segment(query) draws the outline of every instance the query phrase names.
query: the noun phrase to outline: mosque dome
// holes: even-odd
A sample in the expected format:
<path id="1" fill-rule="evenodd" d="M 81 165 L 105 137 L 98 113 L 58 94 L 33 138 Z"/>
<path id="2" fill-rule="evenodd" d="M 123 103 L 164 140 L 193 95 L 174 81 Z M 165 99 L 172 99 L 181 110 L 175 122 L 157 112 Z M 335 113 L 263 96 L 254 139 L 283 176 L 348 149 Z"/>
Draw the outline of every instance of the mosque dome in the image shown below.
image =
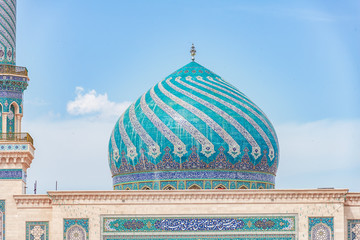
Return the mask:
<path id="1" fill-rule="evenodd" d="M 109 165 L 112 173 L 114 189 L 122 190 L 203 189 L 216 189 L 220 188 L 233 189 L 270 189 L 274 188 L 279 155 L 277 137 L 273 127 L 266 115 L 245 95 L 213 72 L 193 61 L 173 73 L 158 83 L 138 99 L 124 112 L 116 123 L 111 135 L 109 143 Z"/>

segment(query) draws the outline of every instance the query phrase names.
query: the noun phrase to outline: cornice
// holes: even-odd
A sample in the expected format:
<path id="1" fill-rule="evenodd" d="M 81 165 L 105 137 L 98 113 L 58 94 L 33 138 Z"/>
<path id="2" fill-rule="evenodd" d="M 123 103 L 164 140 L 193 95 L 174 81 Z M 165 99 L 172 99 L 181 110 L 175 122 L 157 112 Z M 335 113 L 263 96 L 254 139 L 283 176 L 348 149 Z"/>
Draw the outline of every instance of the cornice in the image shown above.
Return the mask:
<path id="1" fill-rule="evenodd" d="M 17 206 L 17 208 L 27 208 L 25 209 L 34 208 L 52 208 L 52 203 L 51 198 L 47 195 L 13 195 L 14 199 Z"/>
<path id="2" fill-rule="evenodd" d="M 51 191 L 46 195 L 15 195 L 14 198 L 18 208 L 46 208 L 58 205 L 109 205 L 138 204 L 217 204 L 221 203 L 226 204 L 298 204 L 325 203 L 338 203 L 343 204 L 351 199 L 355 199 L 355 196 L 351 198 L 347 197 L 348 189 L 341 189 L 323 190 L 315 189 L 313 190 L 199 190 L 154 191 L 153 190 L 145 191 Z M 360 194 L 355 194 L 360 203 Z"/>
<path id="3" fill-rule="evenodd" d="M 47 193 L 53 205 L 62 204 L 112 204 L 201 204 L 215 204 L 222 203 L 237 204 L 241 203 L 248 204 L 281 204 L 286 203 L 290 204 L 307 203 L 344 203 L 348 189 L 333 189 L 329 190 L 317 189 L 313 190 L 187 190 L 165 191 L 156 191 L 152 190 L 146 191 L 51 191 Z"/>
<path id="4" fill-rule="evenodd" d="M 20 152 L 16 151 L 8 151 L 4 152 L 1 152 L 0 161 L 1 166 L 3 169 L 4 165 L 16 165 L 20 164 L 24 166 L 25 169 L 29 168 L 31 164 L 33 159 L 34 159 L 34 155 L 29 151 L 24 151 Z"/>
<path id="5" fill-rule="evenodd" d="M 345 205 L 348 206 L 360 206 L 360 193 L 348 193 L 346 197 Z"/>

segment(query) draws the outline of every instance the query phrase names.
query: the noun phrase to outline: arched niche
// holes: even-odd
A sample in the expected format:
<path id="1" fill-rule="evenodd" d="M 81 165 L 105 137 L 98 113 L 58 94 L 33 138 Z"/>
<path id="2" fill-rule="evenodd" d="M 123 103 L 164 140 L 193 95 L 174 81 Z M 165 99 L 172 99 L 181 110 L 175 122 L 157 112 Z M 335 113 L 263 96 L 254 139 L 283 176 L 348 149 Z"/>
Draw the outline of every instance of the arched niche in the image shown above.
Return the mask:
<path id="1" fill-rule="evenodd" d="M 13 101 L 10 105 L 10 107 L 13 106 L 14 110 L 14 114 L 19 114 L 20 112 L 20 108 L 17 102 Z"/>
<path id="2" fill-rule="evenodd" d="M 16 112 L 18 108 L 18 105 L 14 102 L 9 106 L 9 110 L 8 113 L 6 117 L 6 132 L 9 134 L 14 133 L 16 129 L 15 130 L 16 122 Z"/>
<path id="3" fill-rule="evenodd" d="M 175 187 L 171 185 L 167 185 L 162 189 L 165 190 L 175 190 Z"/>
<path id="4" fill-rule="evenodd" d="M 198 185 L 196 184 L 195 184 L 191 185 L 188 189 L 193 190 L 198 190 L 202 188 Z"/>
<path id="5" fill-rule="evenodd" d="M 333 240 L 331 236 L 332 236 L 330 227 L 322 223 L 317 223 L 311 230 L 311 240 Z"/>
<path id="6" fill-rule="evenodd" d="M 218 190 L 224 189 L 228 189 L 222 184 L 220 184 L 216 186 L 215 189 L 220 189 Z"/>
<path id="7" fill-rule="evenodd" d="M 78 225 L 74 225 L 69 228 L 66 233 L 66 240 L 86 240 L 86 232 L 84 228 Z"/>

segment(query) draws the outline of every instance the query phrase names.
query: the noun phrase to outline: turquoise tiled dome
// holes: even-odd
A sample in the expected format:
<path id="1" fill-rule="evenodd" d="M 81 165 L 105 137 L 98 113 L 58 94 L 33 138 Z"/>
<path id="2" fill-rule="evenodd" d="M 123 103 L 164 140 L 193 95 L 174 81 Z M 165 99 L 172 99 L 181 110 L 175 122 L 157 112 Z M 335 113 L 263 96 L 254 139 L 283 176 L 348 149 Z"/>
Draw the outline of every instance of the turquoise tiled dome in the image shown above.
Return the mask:
<path id="1" fill-rule="evenodd" d="M 129 189 L 203 189 L 226 188 L 230 189 L 249 188 L 274 188 L 275 178 L 278 162 L 278 142 L 274 128 L 263 112 L 241 92 L 214 73 L 195 62 L 191 62 L 167 77 L 144 94 L 128 108 L 116 123 L 109 142 L 109 163 L 113 178 L 114 189 L 124 190 Z"/>

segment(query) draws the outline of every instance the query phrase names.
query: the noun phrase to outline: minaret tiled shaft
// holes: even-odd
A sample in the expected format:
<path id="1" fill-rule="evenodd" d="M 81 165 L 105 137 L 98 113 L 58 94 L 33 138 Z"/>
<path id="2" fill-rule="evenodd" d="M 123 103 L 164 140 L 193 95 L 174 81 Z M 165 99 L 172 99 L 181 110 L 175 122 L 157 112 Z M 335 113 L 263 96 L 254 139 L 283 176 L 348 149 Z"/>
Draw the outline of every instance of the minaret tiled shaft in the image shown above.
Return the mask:
<path id="1" fill-rule="evenodd" d="M 29 80 L 26 67 L 15 66 L 16 30 L 16 0 L 0 0 L 0 111 L 1 115 L 0 120 L 0 133 L 12 133 L 21 132 L 21 126 L 23 94 L 24 91 L 27 87 Z"/>
<path id="2" fill-rule="evenodd" d="M 21 121 L 23 114 L 23 91 L 27 88 L 29 79 L 27 69 L 23 67 L 16 66 L 15 56 L 16 36 L 16 0 L 0 0 L 0 154 L 1 158 L 0 165 L 0 185 L 4 188 L 3 192 L 9 193 L 12 200 L 11 194 L 18 194 L 25 193 L 26 185 L 26 173 L 34 157 L 34 151 L 33 140 L 29 133 L 22 132 L 21 125 Z"/>
<path id="3" fill-rule="evenodd" d="M 15 65 L 16 61 L 16 56 L 15 58 L 16 50 L 16 0 L 0 0 L 0 58 L 0 64 L 6 64 Z"/>

